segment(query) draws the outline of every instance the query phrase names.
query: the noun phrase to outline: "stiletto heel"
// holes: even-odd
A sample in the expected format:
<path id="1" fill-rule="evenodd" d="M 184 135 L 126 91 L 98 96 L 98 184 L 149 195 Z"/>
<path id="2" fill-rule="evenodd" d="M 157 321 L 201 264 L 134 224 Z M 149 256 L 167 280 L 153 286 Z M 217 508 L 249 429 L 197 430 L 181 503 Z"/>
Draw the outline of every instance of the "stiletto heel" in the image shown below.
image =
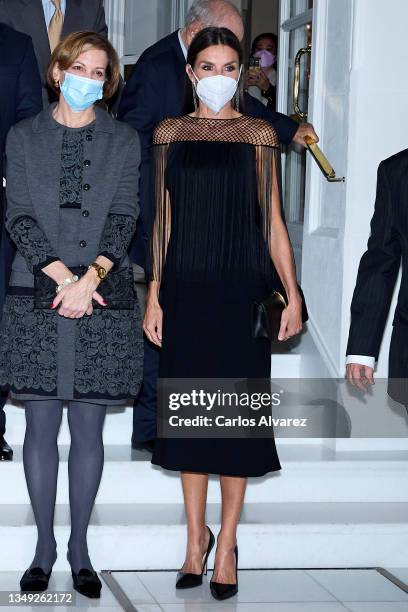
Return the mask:
<path id="1" fill-rule="evenodd" d="M 207 526 L 210 536 L 208 546 L 205 555 L 201 574 L 186 573 L 179 571 L 177 575 L 176 584 L 176 588 L 191 588 L 202 584 L 203 574 L 207 575 L 207 570 L 208 558 L 211 551 L 213 547 L 215 542 L 215 538 L 210 528 Z"/>
<path id="2" fill-rule="evenodd" d="M 238 592 L 238 547 L 236 544 L 234 551 L 236 559 L 236 584 L 228 584 L 216 582 L 211 580 L 210 583 L 210 589 L 211 593 L 215 599 L 220 600 L 224 600 L 233 596 Z"/>

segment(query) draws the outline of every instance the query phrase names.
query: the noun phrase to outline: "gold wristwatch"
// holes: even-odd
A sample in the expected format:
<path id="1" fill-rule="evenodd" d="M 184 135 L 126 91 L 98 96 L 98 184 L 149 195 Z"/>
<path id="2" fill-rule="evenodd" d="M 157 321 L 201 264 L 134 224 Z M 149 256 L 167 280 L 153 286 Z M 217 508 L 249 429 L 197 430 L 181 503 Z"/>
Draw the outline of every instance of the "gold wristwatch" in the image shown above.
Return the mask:
<path id="1" fill-rule="evenodd" d="M 95 262 L 94 262 L 88 266 L 88 270 L 93 269 L 95 270 L 99 279 L 102 280 L 106 278 L 107 274 L 107 272 L 105 268 Z"/>

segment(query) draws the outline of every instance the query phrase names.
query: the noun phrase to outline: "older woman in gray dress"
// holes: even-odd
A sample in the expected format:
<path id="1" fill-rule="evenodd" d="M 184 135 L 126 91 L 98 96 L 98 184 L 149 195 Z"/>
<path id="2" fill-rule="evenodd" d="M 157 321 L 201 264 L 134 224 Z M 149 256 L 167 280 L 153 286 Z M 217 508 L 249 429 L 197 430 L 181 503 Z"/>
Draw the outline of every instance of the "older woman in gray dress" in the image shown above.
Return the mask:
<path id="1" fill-rule="evenodd" d="M 27 425 L 24 443 L 24 465 L 27 483 L 38 531 L 38 540 L 34 559 L 20 581 L 21 590 L 45 590 L 57 555 L 53 524 L 59 458 L 57 442 L 64 400 L 68 402 L 68 418 L 71 435 L 71 445 L 68 465 L 71 523 L 68 553 L 75 589 L 90 597 L 100 597 L 101 584 L 88 555 L 86 533 L 103 468 L 103 449 L 102 430 L 107 406 L 124 404 L 138 393 L 142 375 L 143 343 L 140 312 L 133 285 L 132 271 L 127 252 L 139 212 L 137 196 L 140 147 L 137 133 L 130 127 L 113 119 L 94 103 L 99 99 L 112 97 L 119 81 L 119 60 L 111 44 L 93 32 L 77 32 L 64 39 L 52 54 L 47 81 L 60 94 L 59 101 L 32 119 L 22 121 L 10 131 L 7 143 L 7 209 L 6 226 L 17 247 L 0 333 L 0 385 L 9 384 L 12 397 L 24 401 Z"/>

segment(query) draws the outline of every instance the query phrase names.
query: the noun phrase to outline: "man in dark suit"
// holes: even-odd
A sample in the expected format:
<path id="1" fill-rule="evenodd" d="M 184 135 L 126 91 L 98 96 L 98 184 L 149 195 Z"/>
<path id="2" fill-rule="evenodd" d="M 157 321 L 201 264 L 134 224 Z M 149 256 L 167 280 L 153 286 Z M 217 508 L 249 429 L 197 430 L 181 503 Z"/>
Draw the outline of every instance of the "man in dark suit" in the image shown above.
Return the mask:
<path id="1" fill-rule="evenodd" d="M 388 365 L 388 393 L 393 400 L 408 405 L 408 281 L 405 269 L 408 262 L 408 219 L 406 202 L 408 198 L 408 148 L 381 162 L 378 168 L 376 197 L 374 213 L 370 223 L 371 231 L 365 251 L 360 261 L 356 283 L 351 304 L 351 322 L 346 353 L 347 357 L 346 362 L 347 377 L 350 382 L 364 391 L 374 382 L 374 366 L 378 357 L 381 343 L 400 266 L 402 259 L 402 276 L 397 305 L 394 313 Z"/>
<path id="2" fill-rule="evenodd" d="M 16 32 L 0 22 L 0 167 L 0 224 L 0 317 L 2 311 L 11 269 L 11 265 L 14 255 L 14 247 L 5 229 L 5 207 L 3 183 L 4 171 L 3 160 L 6 138 L 9 128 L 21 119 L 35 115 L 42 110 L 41 83 L 36 60 L 31 39 L 26 35 Z M 0 396 L 0 460 L 12 460 L 12 451 L 4 439 L 6 422 L 4 408 L 7 398 L 7 391 L 3 390 Z"/>
<path id="3" fill-rule="evenodd" d="M 31 35 L 43 85 L 43 99 L 46 104 L 52 93 L 47 89 L 45 76 L 51 53 L 48 29 L 57 9 L 53 0 L 0 0 L 0 21 L 19 31 Z M 96 31 L 107 39 L 108 29 L 105 20 L 105 14 L 102 0 L 56 0 L 60 8 L 62 25 L 61 39 L 74 31 L 83 30 L 89 30 Z"/>
<path id="4" fill-rule="evenodd" d="M 186 58 L 188 47 L 195 35 L 205 27 L 212 25 L 231 29 L 241 41 L 245 33 L 241 16 L 235 5 L 225 0 L 196 0 L 188 12 L 184 28 L 171 34 L 146 50 L 139 59 L 124 89 L 118 113 L 118 119 L 127 122 L 139 132 L 142 146 L 142 156 L 140 182 L 140 202 L 141 210 L 135 237 L 131 246 L 131 258 L 140 268 L 145 269 L 148 243 L 153 221 L 153 206 L 151 194 L 149 149 L 154 126 L 164 118 L 180 116 L 183 112 Z M 144 379 L 140 395 L 135 402 L 134 419 L 134 431 L 132 441 L 134 447 L 143 446 L 151 449 L 155 435 L 156 411 L 156 384 L 158 367 L 159 349 L 145 339 Z M 282 143 L 289 144 L 292 140 L 305 145 L 303 138 L 307 134 L 318 140 L 313 128 L 310 124 L 299 124 L 288 117 L 265 107 L 261 102 L 246 93 L 245 98 L 245 113 L 254 116 L 266 119 L 272 123 Z M 139 276 L 143 279 L 142 269 Z"/>

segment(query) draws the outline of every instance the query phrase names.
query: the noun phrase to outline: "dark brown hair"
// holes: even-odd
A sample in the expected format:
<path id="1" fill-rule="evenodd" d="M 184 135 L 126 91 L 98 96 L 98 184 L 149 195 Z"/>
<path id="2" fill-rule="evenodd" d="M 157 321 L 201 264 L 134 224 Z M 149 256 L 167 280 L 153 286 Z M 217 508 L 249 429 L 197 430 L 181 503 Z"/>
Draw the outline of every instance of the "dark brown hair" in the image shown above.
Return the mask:
<path id="1" fill-rule="evenodd" d="M 260 34 L 253 40 L 251 50 L 251 55 L 252 55 L 256 52 L 256 48 L 260 40 L 265 39 L 263 38 L 269 39 L 274 43 L 275 47 L 275 54 L 277 54 L 278 48 L 278 36 L 275 34 L 270 32 L 267 32 Z"/>
<path id="2" fill-rule="evenodd" d="M 109 99 L 115 94 L 120 80 L 120 62 L 117 53 L 110 42 L 95 32 L 89 31 L 80 31 L 72 33 L 63 39 L 54 50 L 51 57 L 47 72 L 47 82 L 49 86 L 55 93 L 59 94 L 59 90 L 54 81 L 53 74 L 54 67 L 58 64 L 59 70 L 68 70 L 85 49 L 87 50 L 92 48 L 105 51 L 108 59 L 108 64 L 106 70 L 106 78 L 103 93 L 104 99 Z"/>

